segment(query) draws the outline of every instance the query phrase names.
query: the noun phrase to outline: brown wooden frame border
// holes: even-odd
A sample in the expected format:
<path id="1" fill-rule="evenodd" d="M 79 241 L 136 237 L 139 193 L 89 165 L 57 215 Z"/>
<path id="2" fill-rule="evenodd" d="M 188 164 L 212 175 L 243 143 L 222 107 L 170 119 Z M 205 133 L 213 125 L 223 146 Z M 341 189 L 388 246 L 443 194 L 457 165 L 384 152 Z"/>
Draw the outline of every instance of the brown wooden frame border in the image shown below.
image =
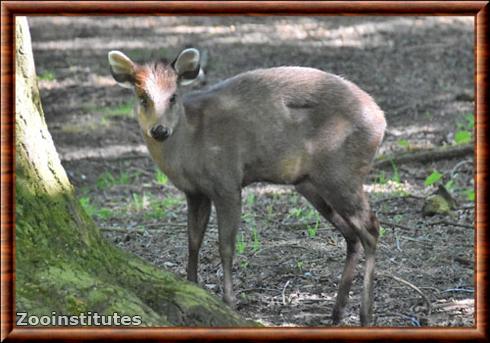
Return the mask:
<path id="1" fill-rule="evenodd" d="M 353 341 L 362 340 L 440 340 L 489 341 L 488 314 L 485 305 L 488 293 L 487 259 L 489 254 L 487 227 L 487 206 L 486 202 L 488 174 L 487 170 L 488 152 L 485 133 L 487 129 L 488 69 L 488 1 L 314 1 L 310 2 L 292 1 L 238 1 L 234 2 L 202 1 L 139 2 L 123 1 L 119 2 L 85 1 L 62 2 L 58 1 L 3 1 L 1 5 L 1 248 L 1 340 L 66 340 L 77 341 L 98 339 L 163 340 L 175 341 L 188 339 L 203 340 L 318 340 L 329 339 Z M 14 25 L 15 17 L 24 15 L 62 15 L 71 16 L 94 15 L 311 15 L 439 15 L 443 16 L 460 15 L 475 16 L 475 83 L 476 105 L 476 147 L 475 151 L 476 169 L 476 232 L 475 239 L 476 259 L 475 263 L 476 295 L 476 326 L 472 328 L 262 328 L 255 329 L 193 328 L 19 328 L 14 326 L 14 284 L 15 280 L 14 203 L 15 176 L 14 167 L 15 150 L 14 141 Z"/>

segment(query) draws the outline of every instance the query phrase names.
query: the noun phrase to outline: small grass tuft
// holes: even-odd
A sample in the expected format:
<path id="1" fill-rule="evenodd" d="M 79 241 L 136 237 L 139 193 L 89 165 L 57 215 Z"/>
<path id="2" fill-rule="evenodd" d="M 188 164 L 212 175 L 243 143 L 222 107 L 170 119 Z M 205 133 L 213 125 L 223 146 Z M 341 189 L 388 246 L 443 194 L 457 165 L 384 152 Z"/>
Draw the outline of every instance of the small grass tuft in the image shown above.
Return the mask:
<path id="1" fill-rule="evenodd" d="M 247 196 L 246 201 L 248 207 L 251 208 L 254 206 L 256 199 L 255 194 L 251 193 L 250 192 Z"/>
<path id="2" fill-rule="evenodd" d="M 127 102 L 117 106 L 103 109 L 102 111 L 103 115 L 103 120 L 107 120 L 111 118 L 118 117 L 132 117 L 133 109 L 133 103 L 131 102 Z"/>
<path id="3" fill-rule="evenodd" d="M 388 180 L 386 176 L 386 174 L 384 170 L 382 170 L 377 176 L 375 182 L 382 185 L 386 184 Z"/>
<path id="4" fill-rule="evenodd" d="M 472 134 L 470 131 L 464 130 L 458 130 L 455 134 L 454 139 L 455 143 L 459 145 L 460 144 L 466 144 L 471 142 L 472 140 Z"/>
<path id="5" fill-rule="evenodd" d="M 87 196 L 83 196 L 79 198 L 79 200 L 80 204 L 88 215 L 93 218 L 108 219 L 112 217 L 113 217 L 113 213 L 110 208 L 103 207 L 99 207 L 91 203 L 91 199 Z"/>
<path id="6" fill-rule="evenodd" d="M 397 167 L 394 161 L 393 160 L 389 161 L 391 162 L 393 173 L 391 179 L 392 181 L 396 183 L 400 183 L 401 182 L 401 178 Z"/>
<path id="7" fill-rule="evenodd" d="M 162 185 L 166 185 L 168 182 L 168 178 L 163 172 L 158 169 L 156 169 L 155 172 L 155 180 L 157 184 Z"/>
<path id="8" fill-rule="evenodd" d="M 38 80 L 48 81 L 52 81 L 55 80 L 55 76 L 54 72 L 47 70 L 38 75 Z"/>
<path id="9" fill-rule="evenodd" d="M 109 188 L 116 185 L 125 185 L 130 184 L 137 175 L 135 174 L 130 174 L 126 171 L 121 171 L 119 175 L 115 176 L 108 171 L 106 171 L 100 175 L 96 182 L 97 187 L 100 189 L 104 189 Z"/>
<path id="10" fill-rule="evenodd" d="M 386 229 L 382 226 L 380 226 L 379 229 L 379 238 L 383 238 L 386 234 Z"/>
<path id="11" fill-rule="evenodd" d="M 134 211 L 139 212 L 143 210 L 149 205 L 148 197 L 145 191 L 144 193 L 141 195 L 137 193 L 132 193 L 132 201 L 131 206 Z"/>
<path id="12" fill-rule="evenodd" d="M 236 249 L 237 255 L 241 255 L 244 254 L 247 244 L 246 244 L 243 233 L 239 233 L 241 234 L 239 235 L 236 243 Z"/>
<path id="13" fill-rule="evenodd" d="M 410 145 L 409 141 L 405 139 L 401 139 L 398 141 L 398 145 L 403 148 L 406 149 L 408 149 Z"/>
<path id="14" fill-rule="evenodd" d="M 457 123 L 457 129 L 454 136 L 454 142 L 457 144 L 466 144 L 471 142 L 473 138 L 474 122 L 474 118 L 473 114 L 465 114 Z"/>
<path id="15" fill-rule="evenodd" d="M 252 230 L 252 249 L 254 252 L 258 252 L 260 250 L 261 244 L 260 238 L 257 231 L 256 227 L 253 227 Z"/>
<path id="16" fill-rule="evenodd" d="M 466 199 L 473 202 L 475 201 L 475 194 L 474 189 L 467 189 L 465 190 L 464 191 L 465 196 L 466 194 Z"/>

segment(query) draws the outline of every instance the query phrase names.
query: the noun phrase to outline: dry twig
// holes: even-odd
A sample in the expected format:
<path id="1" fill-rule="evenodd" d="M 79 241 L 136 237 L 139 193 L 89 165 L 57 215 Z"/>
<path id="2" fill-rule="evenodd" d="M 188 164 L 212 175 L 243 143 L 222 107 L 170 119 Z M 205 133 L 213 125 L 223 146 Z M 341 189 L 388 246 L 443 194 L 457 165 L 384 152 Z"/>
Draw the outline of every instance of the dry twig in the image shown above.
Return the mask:
<path id="1" fill-rule="evenodd" d="M 374 205 L 378 205 L 380 203 L 393 200 L 402 199 L 418 199 L 416 200 L 424 199 L 424 197 L 411 194 L 407 194 L 407 195 L 396 196 L 388 197 L 374 201 Z"/>
<path id="2" fill-rule="evenodd" d="M 393 162 L 397 165 L 410 162 L 432 162 L 437 160 L 441 160 L 470 155 L 474 153 L 474 147 L 470 144 L 465 145 L 460 145 L 441 148 L 437 148 L 404 153 L 378 158 L 374 165 L 375 168 L 381 168 L 391 166 Z"/>
<path id="3" fill-rule="evenodd" d="M 421 296 L 426 304 L 427 312 L 427 316 L 430 316 L 431 312 L 431 303 L 427 296 L 416 286 L 409 282 L 403 279 L 396 276 L 390 274 L 382 273 L 383 274 L 378 274 L 378 276 L 391 278 L 411 288 L 421 295 Z"/>
<path id="4" fill-rule="evenodd" d="M 475 227 L 474 225 L 462 224 L 463 223 L 452 222 L 445 220 L 435 222 L 429 223 L 427 224 L 430 225 L 430 226 L 443 224 L 444 225 L 448 225 L 458 227 L 466 228 L 470 229 L 474 229 Z"/>
<path id="5" fill-rule="evenodd" d="M 379 223 L 383 225 L 400 228 L 404 230 L 410 231 L 413 232 L 419 229 L 415 228 L 414 228 L 406 226 L 401 224 L 385 221 L 379 220 Z"/>
<path id="6" fill-rule="evenodd" d="M 288 280 L 285 285 L 282 291 L 282 299 L 283 305 L 287 305 L 285 293 L 286 289 L 289 284 L 291 280 Z"/>

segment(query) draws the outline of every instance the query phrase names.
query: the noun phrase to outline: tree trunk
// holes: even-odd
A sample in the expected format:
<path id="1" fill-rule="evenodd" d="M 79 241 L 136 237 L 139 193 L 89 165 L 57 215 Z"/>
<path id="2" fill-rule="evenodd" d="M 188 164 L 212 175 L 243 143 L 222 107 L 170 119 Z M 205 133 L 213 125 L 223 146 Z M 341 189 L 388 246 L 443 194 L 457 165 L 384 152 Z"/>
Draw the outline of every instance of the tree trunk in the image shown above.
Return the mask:
<path id="1" fill-rule="evenodd" d="M 110 315 L 116 312 L 120 315 L 141 316 L 142 325 L 153 326 L 245 326 L 256 325 L 241 318 L 214 296 L 194 285 L 179 279 L 171 273 L 160 270 L 137 257 L 123 251 L 105 241 L 91 219 L 83 210 L 74 195 L 73 189 L 61 164 L 45 122 L 38 90 L 28 26 L 26 18 L 17 17 L 16 22 L 16 214 L 16 312 L 27 312 L 31 315 L 71 314 L 75 315 L 89 312 Z"/>

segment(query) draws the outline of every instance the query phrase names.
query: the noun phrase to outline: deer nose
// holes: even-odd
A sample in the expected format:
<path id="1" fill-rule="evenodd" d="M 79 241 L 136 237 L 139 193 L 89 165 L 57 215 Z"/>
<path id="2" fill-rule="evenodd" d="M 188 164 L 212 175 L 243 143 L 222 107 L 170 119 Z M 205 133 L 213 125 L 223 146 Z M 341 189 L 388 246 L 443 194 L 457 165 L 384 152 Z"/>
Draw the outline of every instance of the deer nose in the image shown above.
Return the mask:
<path id="1" fill-rule="evenodd" d="M 170 134 L 170 129 L 162 126 L 163 125 L 157 125 L 150 130 L 151 137 L 158 141 L 164 141 Z"/>

